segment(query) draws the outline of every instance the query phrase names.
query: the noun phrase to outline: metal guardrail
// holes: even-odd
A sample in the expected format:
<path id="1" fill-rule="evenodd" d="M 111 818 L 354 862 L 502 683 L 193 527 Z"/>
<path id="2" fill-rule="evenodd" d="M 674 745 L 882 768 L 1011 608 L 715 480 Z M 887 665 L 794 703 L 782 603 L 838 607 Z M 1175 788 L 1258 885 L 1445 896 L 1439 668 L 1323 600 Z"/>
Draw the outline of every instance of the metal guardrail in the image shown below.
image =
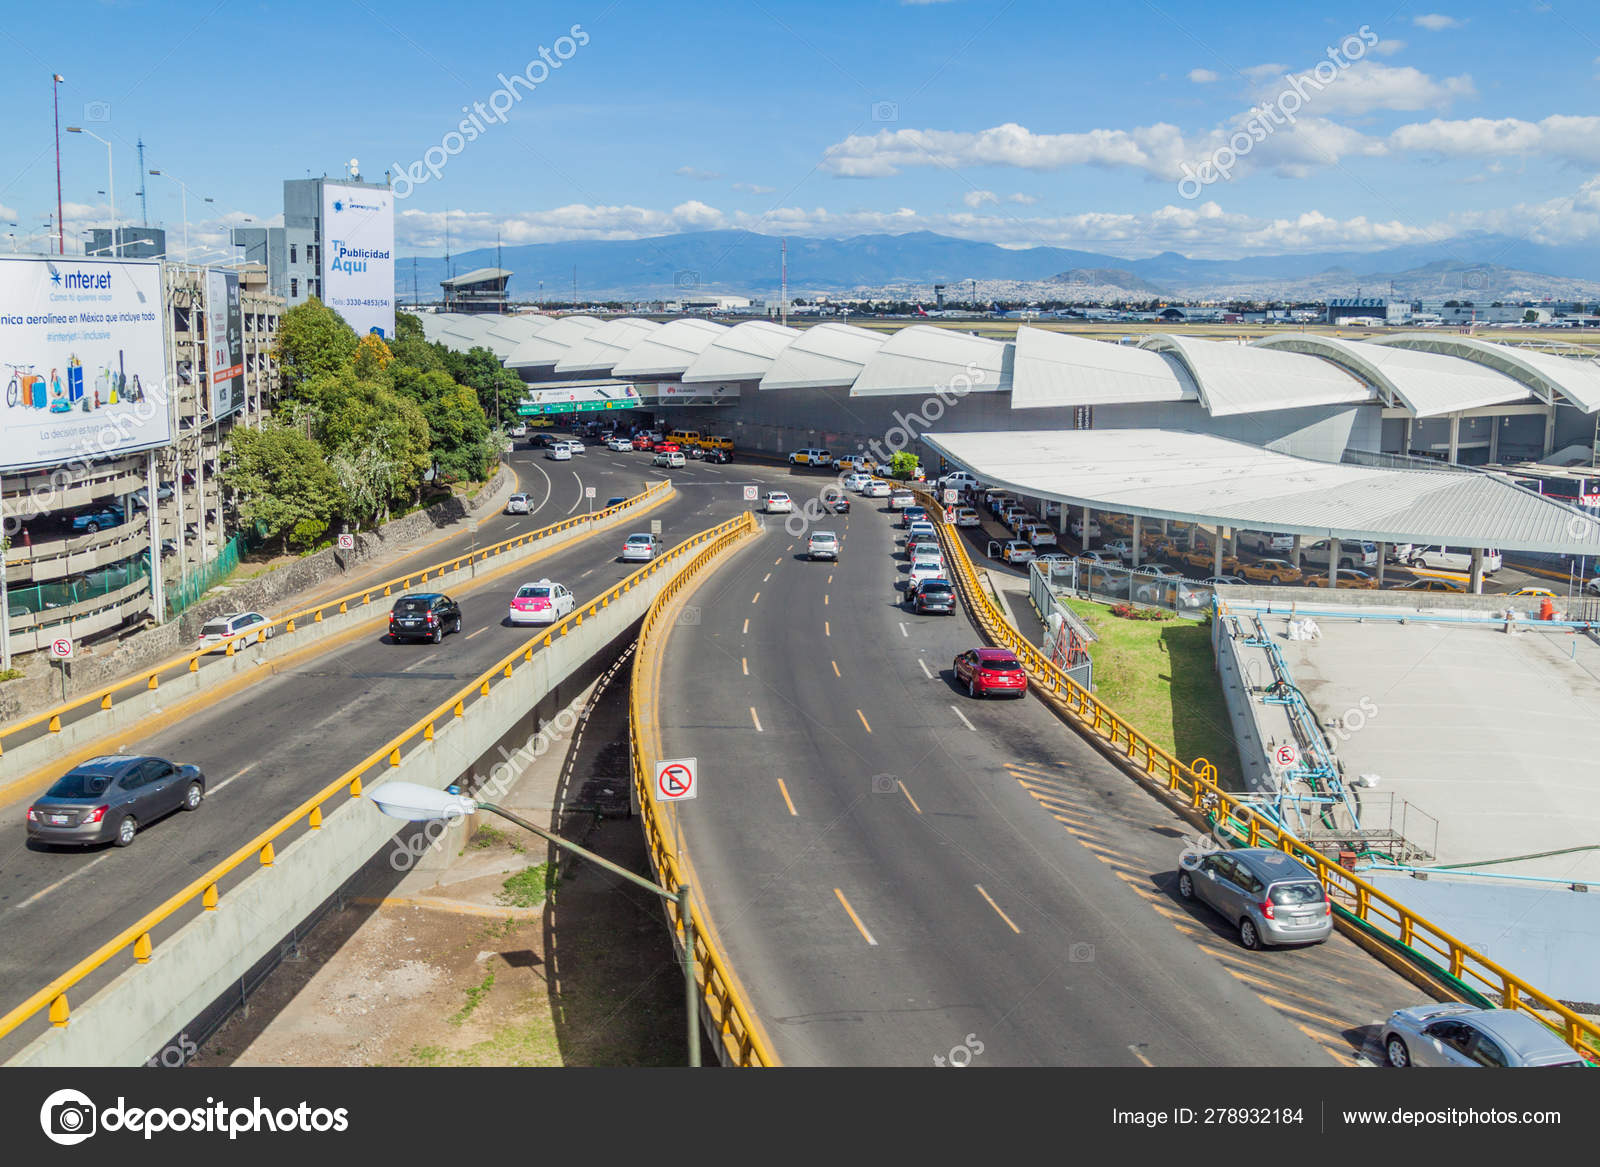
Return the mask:
<path id="1" fill-rule="evenodd" d="M 714 529 L 718 536 L 668 582 L 653 602 L 642 623 L 630 693 L 630 731 L 633 778 L 652 864 L 663 887 L 672 888 L 688 883 L 686 873 L 681 871 L 670 832 L 655 809 L 653 764 L 658 752 L 654 719 L 642 712 L 642 697 L 654 691 L 654 674 L 649 658 L 653 638 L 661 637 L 662 614 L 669 602 L 724 551 L 758 530 L 754 514 L 747 513 Z M 767 1067 L 779 1064 L 753 1020 L 753 1010 L 745 1003 L 727 963 L 708 934 L 704 913 L 691 908 L 696 960 L 704 978 L 702 996 L 720 1037 L 727 1062 L 738 1067 Z M 666 908 L 681 945 L 684 931 L 673 902 Z"/>
<path id="2" fill-rule="evenodd" d="M 202 657 L 218 651 L 230 656 L 250 643 L 259 643 L 279 632 L 294 633 L 304 623 L 322 623 L 325 613 L 345 613 L 353 606 L 371 606 L 375 597 L 386 597 L 443 573 L 477 562 L 487 561 L 517 547 L 577 526 L 592 524 L 640 504 L 649 504 L 672 489 L 671 481 L 663 480 L 623 503 L 590 514 L 585 513 L 460 556 L 281 617 L 209 646 L 206 651 L 194 651 L 171 659 L 58 706 L 0 728 L 0 753 L 23 732 L 43 724 L 49 734 L 62 732 L 62 716 L 94 704 L 103 710 L 112 708 L 116 695 L 130 690 L 143 691 L 158 689 L 162 677 L 175 672 L 198 673 Z"/>
<path id="3" fill-rule="evenodd" d="M 1288 852 L 1315 870 L 1348 917 L 1398 942 L 1415 962 L 1436 967 L 1471 990 L 1498 1000 L 1502 1007 L 1525 1010 L 1554 1030 L 1588 1061 L 1600 1063 L 1600 1027 L 1272 823 L 1217 785 L 1214 765 L 1201 758 L 1189 766 L 1154 743 L 1103 702 L 1071 680 L 1009 623 L 981 586 L 961 538 L 935 518 L 935 526 L 969 610 L 987 638 L 1015 652 L 1041 696 L 1066 713 L 1073 722 L 1098 737 L 1184 810 L 1211 818 L 1214 825 L 1245 846 L 1271 847 Z M 929 516 L 939 513 L 928 496 Z"/>
<path id="4" fill-rule="evenodd" d="M 513 677 L 516 668 L 533 661 L 536 646 L 545 646 L 581 627 L 586 616 L 593 616 L 646 579 L 708 544 L 724 547 L 727 531 L 742 524 L 754 529 L 753 519 L 747 514 L 743 520 L 734 520 L 688 538 L 512 651 L 474 680 L 208 870 L 0 1017 L 0 1039 L 48 1007 L 50 1023 L 61 1028 L 70 1021 L 69 990 L 120 954 L 130 950 L 136 965 L 148 964 L 154 945 L 153 930 L 196 901 L 206 912 L 218 908 L 223 878 L 254 861 L 262 868 L 276 863 L 275 846 L 287 832 L 303 823 L 310 830 L 320 830 L 328 803 L 344 794 L 341 805 L 363 796 L 363 784 L 375 768 L 383 772 L 401 765 L 405 750 L 433 741 L 438 722 L 469 717 L 480 698 L 488 697 L 495 685 Z M 701 550 L 684 570 L 690 573 L 709 558 L 709 552 Z"/>

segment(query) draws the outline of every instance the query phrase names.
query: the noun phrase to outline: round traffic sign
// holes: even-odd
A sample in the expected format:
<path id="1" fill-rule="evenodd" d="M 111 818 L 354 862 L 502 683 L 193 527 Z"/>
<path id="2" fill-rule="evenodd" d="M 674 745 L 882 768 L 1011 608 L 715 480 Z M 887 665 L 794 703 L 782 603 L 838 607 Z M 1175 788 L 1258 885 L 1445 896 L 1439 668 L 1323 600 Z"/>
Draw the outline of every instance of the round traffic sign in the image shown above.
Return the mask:
<path id="1" fill-rule="evenodd" d="M 52 640 L 50 647 L 50 653 L 53 658 L 63 660 L 72 659 L 75 650 L 71 638 L 59 637 Z"/>
<path id="2" fill-rule="evenodd" d="M 355 544 L 354 535 L 349 533 L 339 533 L 337 542 L 338 548 L 342 550 L 350 550 L 354 548 Z"/>
<path id="3" fill-rule="evenodd" d="M 697 759 L 692 758 L 660 759 L 656 764 L 655 798 L 659 801 L 678 801 L 697 797 L 696 782 Z"/>
<path id="4" fill-rule="evenodd" d="M 1281 768 L 1291 768 L 1298 762 L 1298 750 L 1293 744 L 1284 744 L 1277 747 L 1274 756 L 1274 760 Z"/>

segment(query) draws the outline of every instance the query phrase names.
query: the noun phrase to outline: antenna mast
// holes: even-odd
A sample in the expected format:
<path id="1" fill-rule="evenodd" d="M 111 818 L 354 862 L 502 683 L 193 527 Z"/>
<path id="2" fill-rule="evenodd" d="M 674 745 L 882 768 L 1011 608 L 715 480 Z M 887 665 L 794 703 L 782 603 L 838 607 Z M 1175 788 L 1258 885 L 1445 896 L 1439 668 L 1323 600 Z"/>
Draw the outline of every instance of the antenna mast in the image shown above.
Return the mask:
<path id="1" fill-rule="evenodd" d="M 148 223 L 145 176 L 147 172 L 144 157 L 144 144 L 141 136 L 137 142 L 137 146 L 139 161 L 138 165 L 141 182 L 140 187 L 137 193 L 141 204 L 141 225 L 147 227 Z"/>
<path id="2" fill-rule="evenodd" d="M 781 244 L 781 324 L 787 328 L 788 303 L 787 282 L 787 254 L 786 237 L 782 237 Z"/>

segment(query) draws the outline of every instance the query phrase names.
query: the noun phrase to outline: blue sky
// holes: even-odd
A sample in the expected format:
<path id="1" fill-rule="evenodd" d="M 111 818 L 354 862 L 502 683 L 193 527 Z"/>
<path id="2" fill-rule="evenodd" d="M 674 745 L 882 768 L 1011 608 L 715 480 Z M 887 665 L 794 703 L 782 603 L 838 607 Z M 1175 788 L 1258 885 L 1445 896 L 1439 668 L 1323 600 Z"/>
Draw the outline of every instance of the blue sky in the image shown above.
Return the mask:
<path id="1" fill-rule="evenodd" d="M 1392 246 L 1487 229 L 1554 244 L 1600 239 L 1600 22 L 1580 3 L 1309 5 L 1146 2 L 1093 6 L 995 0 L 662 4 L 628 2 L 459 6 L 366 0 L 250 4 L 109 1 L 14 7 L 0 33 L 8 66 L 0 231 L 38 249 L 56 198 L 50 74 L 61 71 L 62 126 L 80 125 L 112 141 L 119 217 L 138 222 L 135 140 L 144 137 L 147 164 L 188 182 L 191 234 L 218 247 L 229 223 L 271 221 L 281 210 L 281 179 L 342 171 L 353 155 L 368 179 L 407 169 L 424 180 L 399 186 L 399 252 L 439 254 L 448 210 L 454 251 L 487 244 L 632 237 L 720 227 L 817 236 L 926 229 L 1018 247 L 1046 243 L 1137 257 L 1169 249 L 1206 257 Z M 105 147 L 62 131 L 62 174 L 68 233 L 109 221 Z M 179 187 L 164 178 L 148 178 L 150 221 L 181 229 Z M 467 141 L 452 136 L 475 102 L 508 110 Z M 510 97 L 500 77 L 525 74 Z"/>

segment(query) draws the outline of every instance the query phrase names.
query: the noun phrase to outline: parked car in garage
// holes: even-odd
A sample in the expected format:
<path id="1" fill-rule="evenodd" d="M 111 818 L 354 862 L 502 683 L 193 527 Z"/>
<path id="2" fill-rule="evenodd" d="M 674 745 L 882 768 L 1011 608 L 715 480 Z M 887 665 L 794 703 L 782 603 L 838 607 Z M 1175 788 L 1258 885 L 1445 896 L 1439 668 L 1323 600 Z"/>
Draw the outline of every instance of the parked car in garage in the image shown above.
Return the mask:
<path id="1" fill-rule="evenodd" d="M 1465 590 L 1460 584 L 1447 580 L 1432 578 L 1422 578 L 1401 584 L 1397 584 L 1386 590 L 1399 590 L 1415 592 L 1463 593 Z"/>
<path id="2" fill-rule="evenodd" d="M 70 530 L 75 533 L 96 533 L 101 530 L 119 526 L 127 520 L 123 507 L 115 503 L 109 503 L 85 511 L 73 516 L 70 521 Z"/>
<path id="3" fill-rule="evenodd" d="M 132 843 L 138 831 L 177 809 L 197 810 L 204 796 L 206 779 L 199 767 L 144 755 L 106 755 L 88 759 L 69 770 L 26 810 L 27 838 L 40 843 L 84 846 L 110 842 L 122 848 Z"/>
<path id="4" fill-rule="evenodd" d="M 1378 561 L 1378 549 L 1376 543 L 1354 540 L 1339 540 L 1338 562 L 1339 568 L 1376 568 Z M 1319 540 L 1302 547 L 1302 562 L 1322 567 L 1328 563 L 1330 551 L 1329 540 Z"/>
<path id="5" fill-rule="evenodd" d="M 1179 872 L 1178 893 L 1184 900 L 1197 900 L 1210 906 L 1237 928 L 1241 946 L 1252 950 L 1267 946 L 1318 943 L 1330 937 L 1333 925 L 1331 900 L 1316 873 L 1294 857 L 1272 848 L 1242 848 L 1212 852 Z"/>
<path id="6" fill-rule="evenodd" d="M 1298 583 L 1302 580 L 1302 572 L 1287 560 L 1271 558 L 1248 562 L 1224 559 L 1224 567 L 1252 582 L 1265 583 L 1273 586 Z"/>
<path id="7" fill-rule="evenodd" d="M 1377 578 L 1359 569 L 1340 570 L 1337 582 L 1337 589 L 1369 590 L 1378 588 Z M 1306 576 L 1304 580 L 1304 586 L 1325 588 L 1329 586 L 1329 578 L 1327 573 L 1314 573 Z"/>
<path id="8" fill-rule="evenodd" d="M 1435 546 L 1413 548 L 1408 561 L 1412 566 L 1435 570 L 1467 572 L 1471 570 L 1472 554 L 1470 549 Z M 1502 558 L 1499 550 L 1489 549 L 1484 552 L 1482 569 L 1485 575 L 1492 575 L 1499 571 L 1502 565 Z"/>

